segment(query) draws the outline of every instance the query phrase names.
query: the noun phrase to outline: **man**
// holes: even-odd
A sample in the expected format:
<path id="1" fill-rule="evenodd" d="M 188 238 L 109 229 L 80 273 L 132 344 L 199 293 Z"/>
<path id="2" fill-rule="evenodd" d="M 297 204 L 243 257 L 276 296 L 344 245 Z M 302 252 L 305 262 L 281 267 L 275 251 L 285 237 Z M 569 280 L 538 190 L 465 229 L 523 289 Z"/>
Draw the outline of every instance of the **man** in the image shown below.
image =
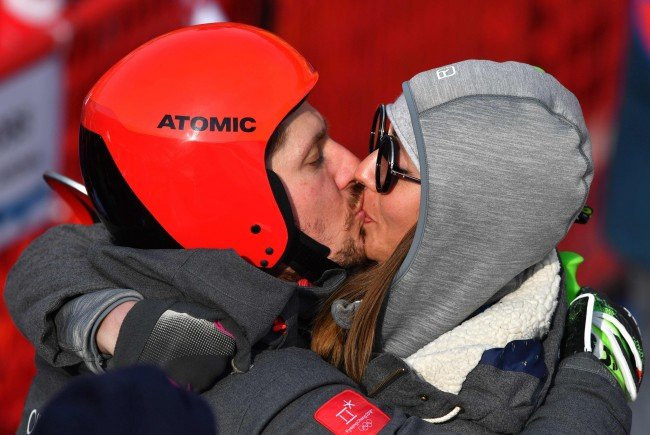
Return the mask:
<path id="1" fill-rule="evenodd" d="M 117 287 L 115 278 L 93 283 L 69 260 L 76 255 L 59 242 L 59 254 L 68 255 L 69 281 L 55 283 L 36 265 L 19 262 L 4 291 L 20 329 L 35 343 L 39 357 L 39 374 L 27 404 L 22 428 L 35 420 L 40 404 L 68 378 L 70 369 L 84 360 L 93 371 L 101 371 L 106 359 L 95 348 L 95 331 L 103 324 L 97 339 L 101 351 L 112 354 L 121 321 L 138 298 L 186 300 L 221 309 L 218 315 L 211 309 L 206 313 L 225 326 L 223 330 L 202 322 L 206 342 L 215 337 L 224 341 L 223 355 L 215 348 L 217 359 L 231 358 L 231 334 L 237 342 L 236 369 L 247 370 L 251 344 L 270 334 L 271 341 L 297 335 L 297 315 L 320 294 L 343 279 L 343 272 L 335 262 L 347 265 L 363 260 L 358 192 L 354 190 L 353 175 L 359 159 L 328 136 L 326 120 L 305 100 L 319 77 L 307 61 L 283 41 L 262 30 L 235 24 L 217 24 L 181 29 L 142 46 L 111 69 L 90 92 L 84 104 L 80 137 L 81 163 L 88 193 L 114 241 L 125 246 L 156 248 L 212 248 L 210 252 L 185 251 L 208 266 L 219 289 L 210 292 L 196 279 L 188 276 L 179 284 L 161 276 L 147 283 L 126 282 Z M 139 321 L 135 331 L 142 331 L 141 319 L 149 319 L 152 328 L 165 312 L 171 321 L 188 318 L 160 305 L 141 303 L 132 317 Z M 55 230 L 31 248 L 33 254 L 58 234 L 71 243 L 85 237 L 109 240 L 103 227 L 86 234 L 71 228 Z M 66 315 L 90 304 L 100 313 L 91 319 L 80 319 L 81 332 L 65 321 Z M 336 270 L 325 277 L 330 284 L 308 290 L 288 281 L 304 276 L 316 282 L 327 269 Z M 191 260 L 175 249 L 165 267 L 190 268 Z M 257 269 L 240 259 L 269 272 L 266 294 L 251 283 L 267 284 Z M 282 313 L 284 334 L 271 331 L 275 318 Z M 41 283 L 22 284 L 30 275 L 44 277 Z M 44 292 L 27 295 L 22 289 L 36 285 Z M 37 386 L 39 379 L 50 379 L 51 386 Z M 58 328 L 51 322 L 58 314 L 61 325 L 71 326 Z M 55 288 L 67 290 L 56 295 L 49 291 Z M 23 266 L 30 271 L 25 276 L 19 273 Z M 74 286 L 75 279 L 81 280 L 83 288 Z M 236 253 L 213 248 L 235 248 Z M 79 261 L 91 260 L 84 252 Z M 166 287 L 160 284 L 165 278 L 171 282 Z M 92 291 L 88 299 L 76 298 Z M 272 279 L 271 275 L 282 276 L 284 281 Z M 104 334 L 112 339 L 104 346 Z M 178 378 L 195 384 L 196 379 Z M 59 338 L 70 347 L 60 347 Z"/>
<path id="2" fill-rule="evenodd" d="M 364 409 L 365 429 L 436 430 L 420 420 L 396 411 L 389 416 L 354 390 L 354 384 L 334 368 L 303 350 L 259 351 L 304 343 L 302 333 L 316 302 L 339 284 L 344 275 L 331 260 L 350 266 L 362 259 L 361 220 L 351 180 L 358 160 L 328 136 L 324 120 L 304 99 L 317 80 L 309 65 L 287 44 L 260 30 L 230 23 L 186 29 L 161 37 L 135 51 L 107 73 L 88 95 L 82 116 L 81 157 L 87 189 L 107 228 L 60 227 L 49 232 L 27 250 L 7 281 L 6 297 L 17 324 L 36 346 L 39 372 L 28 397 L 20 432 L 33 430 L 43 403 L 73 376 L 88 370 L 103 371 L 107 361 L 94 347 L 114 356 L 108 364 L 117 366 L 152 360 L 166 368 L 171 377 L 204 393 L 223 431 L 233 431 L 290 430 L 326 430 L 328 420 L 346 419 Z M 622 394 L 607 382 L 605 367 L 594 367 L 591 382 L 600 393 Z M 210 388 L 234 353 L 233 368 L 236 373 Z M 243 403 L 254 400 L 265 405 L 243 415 Z M 343 393 L 349 406 L 325 405 Z M 317 287 L 289 282 L 307 276 Z M 119 246 L 186 249 L 133 250 Z M 550 410 L 562 409 L 563 400 L 555 400 Z M 568 389 L 580 387 L 566 374 Z M 249 370 L 251 354 L 255 354 L 255 367 Z M 205 53 L 216 63 L 206 64 Z M 283 387 L 275 396 L 271 387 Z M 213 248 L 234 248 L 235 252 Z"/>

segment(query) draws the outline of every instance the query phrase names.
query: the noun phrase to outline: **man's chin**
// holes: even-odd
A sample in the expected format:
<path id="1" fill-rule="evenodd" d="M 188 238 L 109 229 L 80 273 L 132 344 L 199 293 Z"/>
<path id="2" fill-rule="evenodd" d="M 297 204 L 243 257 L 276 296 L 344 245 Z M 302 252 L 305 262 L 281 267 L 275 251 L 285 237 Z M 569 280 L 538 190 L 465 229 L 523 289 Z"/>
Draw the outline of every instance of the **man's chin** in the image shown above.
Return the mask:
<path id="1" fill-rule="evenodd" d="M 344 244 L 343 247 L 336 252 L 330 259 L 342 267 L 347 269 L 359 266 L 364 264 L 368 261 L 363 244 L 349 238 Z"/>

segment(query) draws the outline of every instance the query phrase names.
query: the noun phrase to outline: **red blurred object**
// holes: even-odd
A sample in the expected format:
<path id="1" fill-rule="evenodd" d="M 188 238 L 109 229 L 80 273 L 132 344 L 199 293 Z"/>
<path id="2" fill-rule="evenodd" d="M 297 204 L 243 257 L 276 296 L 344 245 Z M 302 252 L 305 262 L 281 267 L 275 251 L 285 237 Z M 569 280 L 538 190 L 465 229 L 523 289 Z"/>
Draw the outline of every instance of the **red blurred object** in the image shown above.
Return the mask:
<path id="1" fill-rule="evenodd" d="M 282 333 L 282 334 L 286 333 L 287 328 L 287 324 L 286 323 L 282 317 L 278 316 L 274 321 L 272 327 L 273 332 L 278 333 Z"/>
<path id="2" fill-rule="evenodd" d="M 9 75 L 51 51 L 55 44 L 53 39 L 48 29 L 22 22 L 16 17 L 3 9 L 0 4 L 0 81 Z"/>
<path id="3" fill-rule="evenodd" d="M 578 0 L 571 2 L 560 0 L 502 0 L 496 3 L 479 0 L 458 0 L 454 2 L 412 1 L 331 0 L 327 2 L 278 0 L 269 20 L 271 29 L 299 50 L 320 72 L 320 80 L 310 97 L 311 103 L 329 119 L 332 136 L 361 156 L 365 155 L 372 114 L 379 103 L 392 102 L 401 92 L 401 83 L 421 71 L 466 59 L 516 60 L 538 66 L 554 76 L 578 97 L 592 135 L 596 172 L 588 203 L 596 212 L 588 226 L 574 226 L 560 248 L 581 253 L 586 259 L 581 271 L 583 281 L 597 288 L 614 279 L 620 271 L 619 263 L 606 244 L 601 229 L 602 219 L 599 213 L 603 208 L 602 181 L 607 168 L 611 125 L 617 111 L 627 33 L 628 1 Z"/>
<path id="4" fill-rule="evenodd" d="M 107 69 L 129 52 L 149 39 L 185 25 L 188 21 L 190 14 L 190 2 L 179 0 L 80 0 L 63 15 L 71 30 L 71 39 L 68 45 L 67 66 L 65 93 L 67 98 L 66 119 L 64 142 L 64 165 L 60 172 L 77 180 L 81 179 L 77 148 L 81 108 L 83 100 L 92 86 Z"/>
<path id="5" fill-rule="evenodd" d="M 3 298 L 0 302 L 0 401 L 0 434 L 6 434 L 13 433 L 16 429 L 31 380 L 35 373 L 34 358 L 34 351 L 32 346 L 16 329 L 8 313 Z M 39 233 L 31 235 L 3 252 L 0 256 L 0 285 L 4 286 L 8 271 L 26 246 Z"/>
<path id="6" fill-rule="evenodd" d="M 307 279 L 303 278 L 297 281 L 297 285 L 303 287 L 312 287 L 312 284 Z"/>
<path id="7" fill-rule="evenodd" d="M 604 110 L 611 117 L 616 109 L 618 89 L 622 78 L 622 61 L 626 38 L 627 16 L 627 1 L 613 2 L 605 0 L 579 0 L 569 3 L 562 0 L 503 0 L 497 3 L 480 0 L 459 0 L 451 3 L 416 0 L 406 3 L 396 0 L 380 2 L 365 0 L 350 2 L 343 0 L 331 0 L 325 3 L 314 0 L 295 1 L 278 0 L 270 21 L 272 30 L 295 47 L 316 67 L 321 77 L 310 98 L 331 122 L 332 134 L 362 156 L 366 151 L 367 132 L 374 110 L 379 103 L 391 101 L 401 93 L 401 83 L 421 71 L 465 59 L 517 60 L 538 66 L 554 76 L 578 97 L 588 120 Z"/>
<path id="8" fill-rule="evenodd" d="M 86 225 L 91 225 L 100 221 L 91 201 L 87 194 L 85 186 L 57 173 L 51 172 L 46 172 L 43 176 L 45 182 L 49 185 L 51 189 L 55 191 L 71 209 L 73 215 L 71 219 L 71 223 L 76 223 Z"/>
<path id="9" fill-rule="evenodd" d="M 633 15 L 638 21 L 638 28 L 640 33 L 640 37 L 649 56 L 650 56 L 650 0 L 634 0 L 634 4 Z"/>
<path id="10" fill-rule="evenodd" d="M 268 15 L 273 7 L 273 2 L 266 0 L 215 0 L 224 12 L 231 22 L 235 22 L 249 24 L 259 27 L 265 28 L 269 27 L 267 21 L 269 17 Z"/>
<path id="11" fill-rule="evenodd" d="M 77 146 L 81 105 L 86 94 L 97 79 L 113 64 L 130 51 L 147 40 L 188 23 L 192 5 L 190 1 L 180 0 L 79 0 L 71 3 L 59 17 L 43 24 L 25 23 L 0 8 L 0 80 L 37 61 L 54 50 L 60 51 L 66 61 L 64 91 L 66 97 L 64 134 L 62 138 L 62 173 L 80 180 Z M 32 348 L 13 326 L 2 299 L 0 306 L 0 366 L 0 433 L 11 433 L 17 427 L 27 389 L 34 372 Z M 23 241 L 0 254 L 0 291 L 4 284 L 7 272 L 22 250 L 37 234 L 27 235 Z"/>

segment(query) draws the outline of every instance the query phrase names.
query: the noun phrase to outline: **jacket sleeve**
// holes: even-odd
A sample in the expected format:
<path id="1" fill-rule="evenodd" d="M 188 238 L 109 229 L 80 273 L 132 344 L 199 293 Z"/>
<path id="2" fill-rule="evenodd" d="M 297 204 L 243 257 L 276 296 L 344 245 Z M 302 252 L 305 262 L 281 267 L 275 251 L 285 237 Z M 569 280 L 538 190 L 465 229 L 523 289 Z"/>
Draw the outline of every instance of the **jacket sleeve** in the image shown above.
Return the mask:
<path id="1" fill-rule="evenodd" d="M 631 429 L 631 411 L 620 387 L 604 365 L 590 353 L 580 353 L 564 359 L 560 364 L 552 386 L 543 404 L 528 420 L 524 433 L 554 434 L 559 433 L 588 433 L 628 434 Z"/>
<path id="2" fill-rule="evenodd" d="M 116 306 L 126 301 L 143 299 L 141 294 L 117 284 L 104 273 L 93 265 L 90 249 L 95 244 L 110 244 L 110 236 L 103 226 L 61 225 L 51 229 L 31 243 L 10 271 L 5 286 L 4 295 L 8 309 L 17 327 L 35 347 L 37 355 L 55 367 L 71 366 L 84 362 L 93 372 L 100 372 L 103 359 L 96 347 L 94 337 L 97 328 L 105 316 Z"/>
<path id="3" fill-rule="evenodd" d="M 54 366 L 69 366 L 81 362 L 81 358 L 73 352 L 66 351 L 59 346 L 55 322 L 55 317 L 59 310 L 69 301 L 80 295 L 98 290 L 116 287 L 97 274 L 90 276 L 88 271 L 93 271 L 86 251 L 94 241 L 108 238 L 107 232 L 98 226 L 90 227 L 63 225 L 51 229 L 34 241 L 23 253 L 8 275 L 4 292 L 5 301 L 12 318 L 19 329 L 34 346 L 37 354 Z"/>
<path id="4" fill-rule="evenodd" d="M 27 248 L 8 276 L 5 292 L 7 306 L 17 326 L 34 346 L 38 356 L 51 365 L 58 367 L 77 365 L 83 361 L 77 353 L 60 345 L 56 318 L 63 308 L 72 311 L 87 304 L 67 304 L 81 296 L 106 290 L 134 290 L 145 299 L 186 301 L 208 307 L 220 313 L 226 313 L 244 332 L 246 342 L 256 342 L 267 334 L 276 316 L 284 310 L 295 296 L 295 287 L 271 276 L 249 264 L 232 250 L 200 249 L 165 249 L 145 250 L 117 246 L 112 244 L 107 230 L 100 224 L 92 226 L 65 225 L 52 228 Z"/>

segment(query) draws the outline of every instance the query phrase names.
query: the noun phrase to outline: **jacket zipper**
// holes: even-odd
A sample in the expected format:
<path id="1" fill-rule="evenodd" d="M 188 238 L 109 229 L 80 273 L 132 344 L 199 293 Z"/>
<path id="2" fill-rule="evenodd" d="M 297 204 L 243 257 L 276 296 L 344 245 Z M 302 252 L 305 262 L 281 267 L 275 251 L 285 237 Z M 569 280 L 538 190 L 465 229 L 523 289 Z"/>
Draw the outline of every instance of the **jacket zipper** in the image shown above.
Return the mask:
<path id="1" fill-rule="evenodd" d="M 389 385 L 406 372 L 406 370 L 403 366 L 394 371 L 386 377 L 378 384 L 374 388 L 368 392 L 368 397 L 372 397 L 379 393 L 383 390 Z"/>

